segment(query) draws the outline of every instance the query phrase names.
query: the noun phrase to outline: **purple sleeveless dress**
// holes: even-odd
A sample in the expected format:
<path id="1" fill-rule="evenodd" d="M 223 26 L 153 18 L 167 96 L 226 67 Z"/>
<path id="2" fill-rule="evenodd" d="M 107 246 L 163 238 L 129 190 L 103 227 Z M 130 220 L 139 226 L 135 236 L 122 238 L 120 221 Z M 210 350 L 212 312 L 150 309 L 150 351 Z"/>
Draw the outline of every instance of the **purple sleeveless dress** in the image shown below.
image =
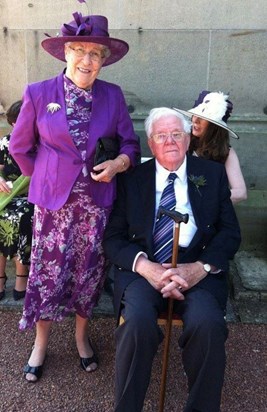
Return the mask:
<path id="1" fill-rule="evenodd" d="M 60 210 L 52 211 L 35 205 L 33 239 L 30 271 L 22 318 L 19 324 L 20 329 L 32 328 L 38 320 L 45 320 L 60 321 L 69 314 L 74 313 L 84 318 L 89 318 L 95 305 L 96 305 L 103 287 L 105 271 L 105 261 L 101 244 L 104 230 L 110 211 L 95 205 L 88 194 L 88 171 L 85 165 L 74 186 L 67 202 Z M 91 91 L 80 89 L 65 76 L 64 85 L 68 124 L 74 142 L 85 161 L 87 141 L 89 138 L 89 124 L 91 116 L 92 96 Z"/>

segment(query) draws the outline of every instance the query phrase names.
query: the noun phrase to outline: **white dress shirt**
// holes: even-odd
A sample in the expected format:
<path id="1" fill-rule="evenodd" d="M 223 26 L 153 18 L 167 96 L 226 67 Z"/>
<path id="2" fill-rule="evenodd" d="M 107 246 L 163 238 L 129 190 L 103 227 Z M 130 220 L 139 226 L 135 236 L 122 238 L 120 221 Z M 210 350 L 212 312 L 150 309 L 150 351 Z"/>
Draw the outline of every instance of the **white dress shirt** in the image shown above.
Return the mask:
<path id="1" fill-rule="evenodd" d="M 174 187 L 176 199 L 176 205 L 175 210 L 183 214 L 188 213 L 189 219 L 187 224 L 182 223 L 180 224 L 179 239 L 179 245 L 182 247 L 187 247 L 190 243 L 197 229 L 188 196 L 188 189 L 186 168 L 187 164 L 187 160 L 186 156 L 184 161 L 178 170 L 172 172 L 178 175 L 174 182 Z M 168 177 L 171 172 L 161 166 L 156 159 L 156 200 L 155 221 L 162 193 L 164 189 L 168 184 Z"/>
<path id="2" fill-rule="evenodd" d="M 187 159 L 186 156 L 184 161 L 178 170 L 170 172 L 161 166 L 157 160 L 155 160 L 156 166 L 156 185 L 155 218 L 155 222 L 162 193 L 164 189 L 168 184 L 168 177 L 170 173 L 176 173 L 177 177 L 174 182 L 174 187 L 176 199 L 176 205 L 175 210 L 183 214 L 188 213 L 189 219 L 187 224 L 181 223 L 179 233 L 179 246 L 183 247 L 187 247 L 190 243 L 197 229 L 188 196 L 188 189 L 186 169 L 187 163 Z M 132 270 L 135 271 L 135 267 L 137 259 L 141 255 L 148 256 L 143 252 L 139 252 L 136 256 L 133 263 Z"/>

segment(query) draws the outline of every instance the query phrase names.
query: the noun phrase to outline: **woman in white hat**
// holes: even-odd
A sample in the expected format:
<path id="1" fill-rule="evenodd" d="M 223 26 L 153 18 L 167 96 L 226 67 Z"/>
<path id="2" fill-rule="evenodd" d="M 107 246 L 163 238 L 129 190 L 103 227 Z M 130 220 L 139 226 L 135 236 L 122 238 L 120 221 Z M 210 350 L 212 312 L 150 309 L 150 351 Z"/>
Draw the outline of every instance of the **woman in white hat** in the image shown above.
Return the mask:
<path id="1" fill-rule="evenodd" d="M 66 69 L 55 78 L 28 85 L 25 89 L 22 108 L 11 138 L 10 150 L 25 176 L 31 176 L 29 201 L 35 204 L 33 242 L 29 278 L 20 329 L 36 327 L 36 336 L 34 346 L 24 372 L 27 382 L 36 382 L 41 376 L 52 322 L 62 320 L 70 314 L 75 314 L 76 325 L 75 338 L 81 366 L 86 372 L 93 372 L 99 364 L 89 339 L 88 321 L 99 298 L 105 278 L 105 260 L 102 245 L 103 232 L 116 194 L 116 175 L 135 165 L 140 152 L 139 145 L 122 91 L 119 86 L 97 79 L 101 69 L 118 61 L 128 52 L 128 44 L 122 40 L 110 37 L 108 31 L 108 21 L 106 17 L 97 15 L 85 16 L 75 12 L 73 21 L 62 26 L 62 35 L 48 38 L 42 42 L 43 48 L 56 59 L 66 62 Z M 118 142 L 118 149 L 116 158 L 99 162 L 94 162 L 98 138 L 109 138 L 109 142 Z"/>
<path id="2" fill-rule="evenodd" d="M 247 198 L 247 191 L 246 186 L 240 166 L 238 157 L 234 149 L 230 145 L 229 136 L 238 139 L 238 135 L 227 126 L 227 121 L 232 111 L 233 107 L 232 103 L 228 100 L 228 96 L 220 92 L 216 92 L 202 91 L 195 102 L 194 106 L 191 110 L 187 111 L 176 109 L 183 114 L 191 117 L 192 124 L 191 141 L 189 149 L 189 153 L 225 164 L 227 174 L 231 193 L 231 199 L 233 203 L 237 203 Z"/>

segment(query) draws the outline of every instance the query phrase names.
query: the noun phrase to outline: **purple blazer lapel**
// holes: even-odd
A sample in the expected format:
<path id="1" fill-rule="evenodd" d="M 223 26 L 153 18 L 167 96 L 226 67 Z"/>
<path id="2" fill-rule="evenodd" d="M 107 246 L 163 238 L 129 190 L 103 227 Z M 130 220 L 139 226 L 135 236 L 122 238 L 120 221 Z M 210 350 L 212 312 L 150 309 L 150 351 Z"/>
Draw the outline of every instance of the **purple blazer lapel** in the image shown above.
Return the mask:
<path id="1" fill-rule="evenodd" d="M 72 150 L 78 151 L 69 132 L 68 123 L 67 124 L 66 105 L 65 100 L 63 78 L 63 74 L 61 74 L 55 78 L 51 80 L 51 88 L 46 86 L 44 90 L 42 90 L 43 96 L 45 103 L 45 119 L 47 126 L 47 130 L 49 130 L 50 134 L 51 141 L 55 142 L 56 139 L 60 145 L 64 144 L 68 145 L 74 149 Z M 56 111 L 52 112 L 47 106 L 52 103 L 56 103 L 60 105 L 60 109 Z"/>

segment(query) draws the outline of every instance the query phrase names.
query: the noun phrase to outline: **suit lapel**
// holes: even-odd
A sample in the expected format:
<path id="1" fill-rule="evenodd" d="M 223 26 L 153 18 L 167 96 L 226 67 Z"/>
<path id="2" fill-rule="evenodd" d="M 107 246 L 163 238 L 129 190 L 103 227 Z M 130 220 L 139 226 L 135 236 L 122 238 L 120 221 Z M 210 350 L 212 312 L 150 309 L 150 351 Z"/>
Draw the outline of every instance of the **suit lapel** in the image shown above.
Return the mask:
<path id="1" fill-rule="evenodd" d="M 137 207 L 142 207 L 144 212 L 145 218 L 145 226 L 144 228 L 148 246 L 150 249 L 149 253 L 153 254 L 153 233 L 155 217 L 155 160 L 153 159 L 146 162 L 142 165 L 142 170 L 138 177 L 137 183 L 139 188 L 140 198 L 140 205 Z"/>
<path id="2" fill-rule="evenodd" d="M 188 190 L 188 194 L 191 206 L 192 211 L 195 221 L 197 228 L 198 228 L 191 242 L 190 241 L 189 249 L 195 246 L 194 245 L 198 243 L 202 236 L 202 228 L 201 230 L 202 224 L 201 213 L 203 206 L 204 200 L 201 193 L 201 188 L 197 189 L 195 185 L 189 178 L 190 175 L 197 176 L 204 175 L 203 170 L 198 170 L 192 156 L 187 156 L 187 174 Z"/>
<path id="3" fill-rule="evenodd" d="M 195 165 L 194 164 L 192 156 L 187 156 L 187 176 L 188 190 L 188 194 L 192 210 L 196 224 L 199 228 L 201 226 L 201 222 L 200 215 L 202 207 L 203 202 L 203 198 L 201 192 L 201 188 L 197 189 L 197 188 L 193 182 L 189 179 L 189 176 L 198 176 L 203 175 L 203 170 L 200 171 L 196 169 Z"/>

